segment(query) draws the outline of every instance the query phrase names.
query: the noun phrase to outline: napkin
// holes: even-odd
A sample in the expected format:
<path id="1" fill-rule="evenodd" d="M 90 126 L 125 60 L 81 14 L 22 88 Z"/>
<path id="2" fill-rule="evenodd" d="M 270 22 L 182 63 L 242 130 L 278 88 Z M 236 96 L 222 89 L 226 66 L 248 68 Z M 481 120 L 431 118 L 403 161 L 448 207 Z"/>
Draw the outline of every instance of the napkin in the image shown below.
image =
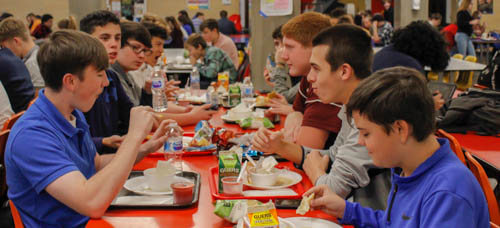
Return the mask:
<path id="1" fill-rule="evenodd" d="M 264 190 L 251 190 L 243 191 L 243 195 L 247 197 L 252 196 L 293 196 L 298 195 L 296 192 L 289 188 L 281 188 L 283 189 Z"/>
<path id="2" fill-rule="evenodd" d="M 110 205 L 168 205 L 173 204 L 173 196 L 171 195 L 167 195 L 165 196 L 121 196 L 116 198 L 116 200 Z"/>

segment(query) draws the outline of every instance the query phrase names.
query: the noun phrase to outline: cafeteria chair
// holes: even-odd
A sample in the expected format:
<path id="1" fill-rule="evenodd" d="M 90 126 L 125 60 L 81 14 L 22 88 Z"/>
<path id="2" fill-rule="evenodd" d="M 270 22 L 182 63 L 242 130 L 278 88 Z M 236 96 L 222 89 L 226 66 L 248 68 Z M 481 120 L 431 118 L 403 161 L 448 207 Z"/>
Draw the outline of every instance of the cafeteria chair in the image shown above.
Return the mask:
<path id="1" fill-rule="evenodd" d="M 24 111 L 22 111 L 13 115 L 7 120 L 5 122 L 2 130 L 10 130 L 18 119 L 26 112 Z"/>
<path id="2" fill-rule="evenodd" d="M 439 74 L 436 72 L 431 71 L 427 73 L 427 77 L 429 81 L 438 81 L 439 79 Z"/>
<path id="3" fill-rule="evenodd" d="M 442 129 L 438 129 L 435 134 L 436 134 L 437 137 L 449 139 L 448 140 L 450 144 L 450 147 L 452 150 L 463 164 L 467 166 L 466 161 L 462 148 L 460 144 L 456 138 Z"/>
<path id="4" fill-rule="evenodd" d="M 496 223 L 494 223 L 490 221 L 490 227 L 493 228 L 500 228 L 500 226 L 495 224 Z"/>
<path id="5" fill-rule="evenodd" d="M 24 226 L 19 213 L 13 202 L 10 200 L 9 199 L 9 204 L 11 212 L 14 222 L 15 228 L 24 228 Z"/>
<path id="6" fill-rule="evenodd" d="M 472 87 L 473 79 L 473 75 L 474 75 L 473 71 L 468 71 L 464 72 L 460 72 L 455 82 L 457 86 L 457 89 L 460 90 L 464 91 Z M 464 59 L 467 61 L 472 62 L 477 62 L 477 57 L 473 56 L 468 56 Z"/>
<path id="7" fill-rule="evenodd" d="M 7 139 L 9 135 L 10 131 L 11 130 L 6 130 L 1 132 L 0 133 L 0 179 L 1 177 L 0 184 L 0 202 L 4 202 L 7 200 L 7 196 L 6 171 L 4 158 L 6 143 L 7 145 Z"/>
<path id="8" fill-rule="evenodd" d="M 443 82 L 448 83 L 452 83 L 454 82 L 456 77 L 458 74 L 458 72 L 449 72 L 444 74 L 443 75 Z M 461 54 L 456 54 L 451 57 L 453 58 L 463 60 L 464 58 L 465 57 Z"/>
<path id="9" fill-rule="evenodd" d="M 485 195 L 488 206 L 490 217 L 490 221 L 495 224 L 500 224 L 500 213 L 498 204 L 495 196 L 487 176 L 483 168 L 478 161 L 474 158 L 470 152 L 465 151 L 465 155 L 468 166 L 471 171 L 474 175 L 478 181 Z"/>

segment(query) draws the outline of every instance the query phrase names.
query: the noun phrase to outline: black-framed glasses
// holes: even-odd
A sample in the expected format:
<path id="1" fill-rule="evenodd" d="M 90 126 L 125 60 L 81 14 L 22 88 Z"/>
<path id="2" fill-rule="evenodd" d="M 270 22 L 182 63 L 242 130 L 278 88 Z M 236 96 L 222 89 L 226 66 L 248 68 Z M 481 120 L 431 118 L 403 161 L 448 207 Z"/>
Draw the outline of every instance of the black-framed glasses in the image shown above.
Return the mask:
<path id="1" fill-rule="evenodd" d="M 148 48 L 142 48 L 131 44 L 127 42 L 126 41 L 125 45 L 130 46 L 134 53 L 139 54 L 142 52 L 147 56 L 152 54 L 152 50 Z"/>

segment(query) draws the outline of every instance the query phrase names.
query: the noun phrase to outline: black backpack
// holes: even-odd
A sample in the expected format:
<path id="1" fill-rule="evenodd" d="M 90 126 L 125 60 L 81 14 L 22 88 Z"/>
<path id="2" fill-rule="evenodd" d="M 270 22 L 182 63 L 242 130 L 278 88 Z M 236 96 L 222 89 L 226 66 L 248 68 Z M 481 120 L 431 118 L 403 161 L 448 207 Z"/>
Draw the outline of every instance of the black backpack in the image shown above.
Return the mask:
<path id="1" fill-rule="evenodd" d="M 455 133 L 464 133 L 468 131 L 474 131 L 478 134 L 483 135 L 496 135 L 500 133 L 500 91 L 487 90 L 471 89 L 470 90 L 458 97 L 446 103 L 440 111 L 438 115 L 438 128 L 444 129 L 445 131 Z"/>
<path id="2" fill-rule="evenodd" d="M 477 81 L 478 84 L 481 85 L 485 86 L 493 90 L 500 90 L 500 68 L 499 70 L 500 64 L 500 50 L 497 50 L 491 59 L 488 65 L 487 66 L 480 74 Z"/>

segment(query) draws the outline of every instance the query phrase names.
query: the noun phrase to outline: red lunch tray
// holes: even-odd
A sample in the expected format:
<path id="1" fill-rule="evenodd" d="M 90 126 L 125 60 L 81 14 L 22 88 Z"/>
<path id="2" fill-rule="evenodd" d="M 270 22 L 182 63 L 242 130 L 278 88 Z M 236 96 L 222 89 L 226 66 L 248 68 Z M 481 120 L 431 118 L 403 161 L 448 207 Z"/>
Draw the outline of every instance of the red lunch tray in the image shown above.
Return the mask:
<path id="1" fill-rule="evenodd" d="M 194 156 L 209 155 L 213 155 L 216 150 L 217 149 L 211 149 L 213 150 L 199 151 L 184 151 L 183 156 Z M 164 157 L 164 153 L 160 152 L 154 152 L 147 155 L 150 157 Z M 190 137 L 193 137 L 195 133 L 193 132 L 186 132 L 185 131 L 184 136 Z"/>
<path id="2" fill-rule="evenodd" d="M 210 189 L 213 200 L 218 200 L 247 199 L 253 199 L 262 201 L 266 201 L 278 199 L 301 199 L 303 193 L 304 193 L 313 186 L 313 185 L 304 172 L 294 167 L 292 162 L 282 162 L 275 166 L 280 169 L 285 168 L 298 173 L 302 176 L 302 181 L 290 187 L 294 191 L 299 195 L 268 196 L 253 196 L 247 197 L 242 195 L 238 196 L 231 195 L 227 195 L 218 192 L 218 167 L 214 167 L 210 168 L 210 174 L 209 181 Z M 243 186 L 243 190 L 253 189 L 247 186 Z"/>

